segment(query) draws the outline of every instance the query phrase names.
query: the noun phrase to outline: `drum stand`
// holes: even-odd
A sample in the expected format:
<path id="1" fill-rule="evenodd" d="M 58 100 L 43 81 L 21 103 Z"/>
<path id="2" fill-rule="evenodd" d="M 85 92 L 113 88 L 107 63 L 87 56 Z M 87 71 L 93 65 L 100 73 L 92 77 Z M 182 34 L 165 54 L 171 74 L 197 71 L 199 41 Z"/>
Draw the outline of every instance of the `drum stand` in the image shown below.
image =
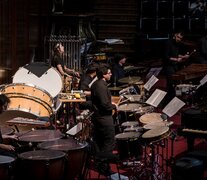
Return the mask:
<path id="1" fill-rule="evenodd" d="M 139 167 L 134 169 L 134 173 L 132 174 L 135 174 L 137 179 L 140 180 L 165 180 L 169 178 L 170 178 L 169 173 L 168 164 L 167 162 L 169 158 L 168 151 L 168 139 L 166 138 L 164 139 L 163 139 L 158 142 L 150 142 L 148 145 L 147 142 L 144 146 L 144 155 L 143 164 L 141 170 Z"/>

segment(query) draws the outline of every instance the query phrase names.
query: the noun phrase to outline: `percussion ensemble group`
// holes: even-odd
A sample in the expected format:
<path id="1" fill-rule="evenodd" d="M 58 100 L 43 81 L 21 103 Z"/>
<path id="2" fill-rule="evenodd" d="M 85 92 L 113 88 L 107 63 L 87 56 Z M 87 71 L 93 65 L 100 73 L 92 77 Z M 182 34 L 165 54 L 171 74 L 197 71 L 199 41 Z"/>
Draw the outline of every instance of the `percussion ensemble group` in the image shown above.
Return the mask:
<path id="1" fill-rule="evenodd" d="M 74 179 L 79 178 L 85 179 L 89 176 L 87 171 L 91 168 L 89 161 L 92 160 L 93 146 L 91 142 L 93 129 L 93 111 L 90 109 L 84 109 L 80 108 L 82 103 L 85 103 L 87 98 L 83 90 L 75 88 L 69 90 L 64 87 L 67 86 L 59 71 L 45 63 L 32 63 L 20 68 L 13 76 L 11 84 L 4 84 L 0 87 L 1 95 L 5 95 L 9 100 L 7 107 L 0 115 L 0 126 L 2 135 L 11 135 L 16 137 L 8 141 L 15 149 L 13 154 L 0 154 L 0 178 L 5 180 L 14 179 L 55 179 Z M 113 112 L 113 126 L 115 130 L 115 150 L 118 159 L 122 161 L 122 165 L 132 169 L 132 175 L 140 179 L 146 176 L 155 176 L 164 179 L 169 172 L 169 168 L 165 163 L 172 155 L 165 157 L 167 153 L 163 153 L 168 150 L 168 143 L 169 139 L 173 141 L 171 129 L 172 122 L 165 117 L 155 108 L 145 103 L 146 97 L 143 80 L 138 76 L 130 76 L 117 80 L 123 85 L 118 87 L 108 87 L 112 95 L 111 100 L 116 106 Z"/>

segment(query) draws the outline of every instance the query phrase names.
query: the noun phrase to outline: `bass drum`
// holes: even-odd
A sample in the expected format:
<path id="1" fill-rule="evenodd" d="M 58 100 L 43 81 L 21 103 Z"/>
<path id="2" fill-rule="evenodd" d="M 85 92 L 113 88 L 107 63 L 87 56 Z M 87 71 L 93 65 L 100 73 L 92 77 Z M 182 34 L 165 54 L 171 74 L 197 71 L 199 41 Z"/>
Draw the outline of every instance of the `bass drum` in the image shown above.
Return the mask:
<path id="1" fill-rule="evenodd" d="M 19 83 L 32 84 L 45 90 L 54 98 L 55 97 L 61 92 L 63 88 L 63 84 L 61 75 L 60 74 L 55 68 L 51 67 L 40 77 L 37 76 L 24 67 L 22 67 L 14 74 L 13 79 L 13 83 Z"/>

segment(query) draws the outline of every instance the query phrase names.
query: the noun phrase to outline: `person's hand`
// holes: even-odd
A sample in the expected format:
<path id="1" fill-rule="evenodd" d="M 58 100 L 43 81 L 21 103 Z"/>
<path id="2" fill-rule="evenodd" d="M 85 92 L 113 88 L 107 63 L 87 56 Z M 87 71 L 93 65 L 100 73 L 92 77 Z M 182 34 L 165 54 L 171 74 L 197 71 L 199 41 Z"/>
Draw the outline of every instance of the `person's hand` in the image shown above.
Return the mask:
<path id="1" fill-rule="evenodd" d="M 80 73 L 78 72 L 74 72 L 74 74 L 76 77 L 80 77 Z"/>
<path id="2" fill-rule="evenodd" d="M 116 110 L 118 108 L 118 104 L 114 102 L 111 103 L 115 106 Z"/>
<path id="3" fill-rule="evenodd" d="M 11 145 L 4 144 L 0 144 L 0 148 L 1 148 L 8 151 L 15 151 L 15 147 L 14 147 Z"/>
<path id="4" fill-rule="evenodd" d="M 180 57 L 178 57 L 177 60 L 177 62 L 181 62 L 183 59 Z"/>

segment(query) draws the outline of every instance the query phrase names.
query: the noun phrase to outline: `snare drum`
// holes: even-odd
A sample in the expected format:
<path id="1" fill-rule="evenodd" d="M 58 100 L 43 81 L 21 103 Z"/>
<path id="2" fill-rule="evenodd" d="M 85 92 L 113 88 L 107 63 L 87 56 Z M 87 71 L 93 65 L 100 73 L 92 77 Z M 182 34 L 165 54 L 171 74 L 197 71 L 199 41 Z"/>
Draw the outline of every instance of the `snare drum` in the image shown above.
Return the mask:
<path id="1" fill-rule="evenodd" d="M 139 138 L 141 134 L 142 133 L 136 132 L 125 132 L 123 133 L 117 134 L 115 137 L 117 144 L 119 155 L 121 160 L 122 159 L 137 158 L 142 155 L 142 147 L 139 142 Z"/>
<path id="2" fill-rule="evenodd" d="M 62 78 L 60 74 L 56 69 L 52 67 L 48 68 L 47 72 L 46 72 L 40 77 L 39 77 L 32 73 L 27 69 L 23 67 L 22 67 L 14 74 L 12 83 L 19 83 L 32 84 L 48 92 L 53 98 L 57 96 L 62 90 L 63 89 L 63 85 Z"/>
<path id="3" fill-rule="evenodd" d="M 8 156 L 4 156 L 0 155 L 0 179 L 3 180 L 10 180 L 13 174 L 13 171 L 12 173 L 14 166 L 15 158 Z"/>
<path id="4" fill-rule="evenodd" d="M 127 103 L 119 105 L 117 109 L 118 113 L 118 115 L 120 123 L 121 125 L 123 122 L 130 121 L 135 121 L 137 120 L 135 116 L 135 112 L 141 109 L 142 109 L 142 105 L 137 103 Z"/>
<path id="5" fill-rule="evenodd" d="M 54 141 L 48 142 L 44 142 L 38 145 L 38 146 L 40 149 L 44 149 L 57 150 L 65 152 L 67 155 L 68 153 L 68 160 L 66 163 L 66 179 L 74 179 L 79 175 L 81 175 L 83 168 L 84 165 L 86 161 L 86 156 L 88 143 L 84 142 L 85 143 L 81 143 L 71 138 L 66 138 L 68 139 L 61 139 Z"/>
<path id="6" fill-rule="evenodd" d="M 149 143 L 150 141 L 150 143 L 155 142 L 162 140 L 162 139 L 167 137 L 169 134 L 169 127 L 165 126 L 161 126 L 154 128 L 147 131 L 142 135 L 142 137 L 145 143 Z"/>
<path id="7" fill-rule="evenodd" d="M 37 150 L 35 151 L 30 151 L 19 154 L 19 159 L 18 178 L 16 179 L 44 180 L 53 180 L 62 179 L 64 174 L 65 153 L 60 151 L 48 150 Z"/>
<path id="8" fill-rule="evenodd" d="M 143 115 L 139 118 L 140 123 L 142 123 L 144 125 L 154 122 L 156 123 L 157 122 L 162 122 L 163 120 L 161 116 L 161 113 L 147 113 Z"/>

